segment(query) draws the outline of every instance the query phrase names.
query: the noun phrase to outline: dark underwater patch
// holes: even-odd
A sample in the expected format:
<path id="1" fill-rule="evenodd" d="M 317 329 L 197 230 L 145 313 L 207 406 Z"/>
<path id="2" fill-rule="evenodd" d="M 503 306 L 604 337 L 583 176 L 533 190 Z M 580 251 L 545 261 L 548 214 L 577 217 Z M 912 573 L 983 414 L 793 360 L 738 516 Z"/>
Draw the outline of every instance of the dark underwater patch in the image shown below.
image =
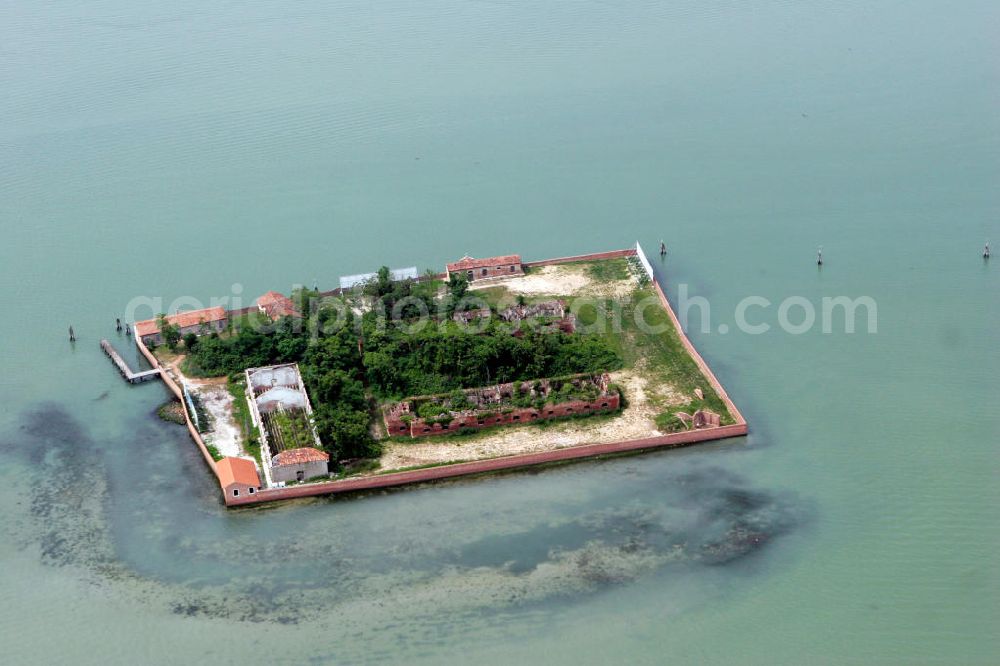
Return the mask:
<path id="1" fill-rule="evenodd" d="M 484 566 L 505 568 L 513 573 L 523 573 L 551 560 L 554 553 L 573 552 L 590 543 L 602 543 L 627 555 L 638 551 L 673 555 L 672 562 L 685 562 L 716 566 L 733 563 L 759 551 L 791 531 L 805 519 L 803 504 L 797 498 L 750 487 L 745 479 L 718 467 L 705 466 L 657 478 L 655 483 L 636 489 L 643 503 L 622 506 L 588 511 L 564 523 L 536 525 L 521 532 L 486 537 L 460 549 L 452 561 L 455 565 L 469 567 Z"/>
<path id="2" fill-rule="evenodd" d="M 113 559 L 104 531 L 104 478 L 102 474 L 101 450 L 90 437 L 82 424 L 72 417 L 64 407 L 56 403 L 44 403 L 24 413 L 21 424 L 15 432 L 3 438 L 3 449 L 25 463 L 28 498 L 29 518 L 32 528 L 37 531 L 37 541 L 43 563 L 52 566 L 85 563 L 95 566 L 107 566 Z"/>
<path id="3" fill-rule="evenodd" d="M 386 511 L 412 511 L 413 524 L 360 545 L 341 539 L 343 526 L 364 536 L 368 529 L 362 524 L 324 519 L 317 514 L 348 509 L 349 503 L 318 503 L 257 512 L 229 512 L 219 503 L 217 485 L 188 439 L 150 414 L 131 419 L 127 445 L 111 445 L 112 457 L 63 406 L 47 402 L 24 413 L 19 428 L 0 440 L 1 449 L 25 464 L 29 529 L 43 563 L 51 566 L 82 565 L 97 574 L 95 584 L 122 584 L 122 593 L 143 595 L 166 611 L 180 616 L 291 624 L 322 617 L 341 604 L 369 596 L 391 576 L 401 604 L 428 585 L 445 590 L 438 602 L 456 606 L 451 612 L 485 612 L 503 606 L 531 607 L 554 599 L 569 599 L 620 585 L 678 565 L 717 567 L 736 563 L 764 549 L 801 524 L 804 514 L 797 498 L 753 487 L 747 480 L 718 467 L 687 461 L 638 469 L 634 459 L 595 463 L 593 473 L 608 475 L 607 487 L 595 487 L 580 507 L 548 506 L 524 514 L 523 530 L 483 530 L 480 538 L 451 537 L 454 518 L 440 515 L 430 521 L 420 513 L 418 493 L 453 493 L 460 503 L 462 486 L 399 490 L 384 498 Z M 463 520 L 491 522 L 494 508 L 466 511 L 458 503 L 456 513 Z M 560 484 L 558 470 L 535 472 Z M 548 586 L 543 594 L 531 593 L 536 580 Z M 494 482 L 519 483 L 514 474 Z M 300 530 L 309 530 L 312 538 L 302 539 Z M 422 606 L 405 610 L 420 615 Z M 557 582 L 545 576 L 556 570 Z"/>

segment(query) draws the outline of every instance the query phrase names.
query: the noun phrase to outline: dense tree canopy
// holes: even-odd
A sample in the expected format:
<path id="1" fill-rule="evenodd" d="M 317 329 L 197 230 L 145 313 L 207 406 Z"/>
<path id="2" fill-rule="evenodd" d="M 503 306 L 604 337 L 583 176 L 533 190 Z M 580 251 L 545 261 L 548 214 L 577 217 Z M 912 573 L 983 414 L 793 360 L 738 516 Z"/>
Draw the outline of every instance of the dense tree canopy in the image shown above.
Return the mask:
<path id="1" fill-rule="evenodd" d="M 319 331 L 289 316 L 268 327 L 252 326 L 247 318 L 237 323 L 227 337 L 214 334 L 202 337 L 190 348 L 187 371 L 206 376 L 234 375 L 247 368 L 287 362 L 298 362 L 312 403 L 319 436 L 334 460 L 378 455 L 379 449 L 369 430 L 374 407 L 366 393 L 366 385 L 375 398 L 386 400 L 421 394 L 441 393 L 494 383 L 617 369 L 622 361 L 604 339 L 594 335 L 553 333 L 527 329 L 519 337 L 494 320 L 475 332 L 445 317 L 418 327 L 387 320 L 380 315 L 397 309 L 404 320 L 423 303 L 432 314 L 437 306 L 433 288 L 412 281 L 392 282 L 387 269 L 382 269 L 363 291 L 376 307 L 358 320 L 348 311 L 340 326 L 325 332 L 323 323 L 330 313 L 318 308 Z M 464 295 L 467 285 L 461 278 L 450 285 L 444 297 L 447 305 Z"/>
<path id="2" fill-rule="evenodd" d="M 620 359 L 602 338 L 590 335 L 568 335 L 528 331 L 521 337 L 514 337 L 505 326 L 492 322 L 480 333 L 472 334 L 465 328 L 451 321 L 424 327 L 418 331 L 409 331 L 397 326 L 370 329 L 366 321 L 364 365 L 367 379 L 373 390 L 382 398 L 401 398 L 409 395 L 446 392 L 455 389 L 505 382 L 620 368 Z"/>

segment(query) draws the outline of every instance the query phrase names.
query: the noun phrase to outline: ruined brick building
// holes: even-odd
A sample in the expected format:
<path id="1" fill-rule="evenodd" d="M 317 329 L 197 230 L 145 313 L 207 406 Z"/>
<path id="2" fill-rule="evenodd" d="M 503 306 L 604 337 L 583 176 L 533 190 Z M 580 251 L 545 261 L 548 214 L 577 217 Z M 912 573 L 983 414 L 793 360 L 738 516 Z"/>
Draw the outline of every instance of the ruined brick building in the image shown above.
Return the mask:
<path id="1" fill-rule="evenodd" d="M 520 255 L 510 255 L 476 259 L 467 255 L 458 261 L 446 265 L 446 277 L 449 281 L 454 273 L 464 274 L 469 282 L 492 278 L 516 276 L 524 274 Z"/>
<path id="2" fill-rule="evenodd" d="M 383 411 L 384 424 L 389 435 L 417 437 L 453 432 L 462 429 L 476 429 L 503 424 L 516 424 L 583 414 L 617 411 L 621 405 L 620 392 L 611 383 L 607 372 L 595 375 L 583 374 L 568 377 L 508 383 L 461 391 L 463 397 L 460 405 L 455 405 L 455 394 L 413 397 L 385 407 Z M 431 412 L 436 412 L 435 416 L 427 416 Z M 433 409 L 423 408 L 429 404 Z"/>

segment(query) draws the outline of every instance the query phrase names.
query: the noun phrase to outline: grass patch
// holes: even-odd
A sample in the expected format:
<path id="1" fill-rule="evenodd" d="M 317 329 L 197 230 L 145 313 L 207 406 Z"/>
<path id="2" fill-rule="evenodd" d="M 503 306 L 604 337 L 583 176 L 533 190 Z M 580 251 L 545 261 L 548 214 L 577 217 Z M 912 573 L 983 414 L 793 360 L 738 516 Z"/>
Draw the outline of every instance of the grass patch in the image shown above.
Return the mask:
<path id="1" fill-rule="evenodd" d="M 619 281 L 629 279 L 630 275 L 629 267 L 625 258 L 616 258 L 583 263 L 587 266 L 587 272 L 590 277 L 596 281 L 601 282 L 606 282 Z"/>
<path id="2" fill-rule="evenodd" d="M 681 405 L 673 405 L 656 416 L 655 420 L 657 428 L 661 431 L 667 433 L 680 432 L 692 429 L 679 418 L 675 413 L 682 412 L 692 415 L 697 411 L 701 409 L 709 409 L 718 413 L 723 414 L 712 407 L 707 400 L 699 400 L 695 398 L 691 402 Z M 729 424 L 722 418 L 722 425 Z"/>
<path id="3" fill-rule="evenodd" d="M 190 401 L 193 405 L 195 414 L 192 417 L 196 423 L 196 427 L 199 433 L 204 434 L 213 430 L 213 419 L 204 404 L 199 394 L 194 391 L 187 391 L 190 397 Z"/>
<path id="4" fill-rule="evenodd" d="M 496 309 L 501 305 L 505 307 L 517 301 L 516 296 L 505 286 L 499 285 L 483 288 L 479 288 L 469 291 L 466 298 L 478 298 L 484 300 L 492 309 Z"/>
<path id="5" fill-rule="evenodd" d="M 437 462 L 392 469 L 378 472 L 379 475 L 401 472 L 413 471 L 438 467 L 468 462 L 467 460 L 448 460 L 450 461 Z"/>
<path id="6" fill-rule="evenodd" d="M 551 265 L 557 268 L 564 267 L 580 269 L 590 278 L 596 282 L 606 283 L 630 279 L 631 275 L 628 260 L 622 256 L 618 258 L 574 261 Z"/>
<path id="7" fill-rule="evenodd" d="M 377 459 L 360 459 L 343 466 L 336 478 L 341 479 L 360 474 L 377 470 L 381 467 L 381 462 Z"/>
<path id="8" fill-rule="evenodd" d="M 241 430 L 243 449 L 255 458 L 259 465 L 263 465 L 259 432 L 253 424 L 249 406 L 246 399 L 244 382 L 230 377 L 226 387 L 234 399 L 233 408 L 234 418 Z"/>
<path id="9" fill-rule="evenodd" d="M 423 282 L 417 282 L 412 285 L 411 292 L 411 296 L 422 297 L 435 297 L 446 284 L 444 280 L 438 279 L 435 279 Z"/>
<path id="10" fill-rule="evenodd" d="M 206 448 L 211 456 L 216 461 L 220 461 L 224 457 L 218 449 L 212 444 L 206 444 Z"/>
<path id="11" fill-rule="evenodd" d="M 291 480 L 283 482 L 286 487 L 315 483 L 326 482 L 332 480 L 329 475 L 318 475 L 301 481 Z"/>
<path id="12" fill-rule="evenodd" d="M 651 391 L 650 400 L 655 406 L 670 407 L 667 414 L 672 418 L 674 411 L 686 411 L 690 413 L 699 408 L 708 409 L 719 414 L 723 425 L 735 422 L 724 403 L 712 387 L 684 346 L 668 313 L 661 304 L 653 286 L 638 287 L 630 298 L 621 300 L 607 299 L 595 302 L 585 297 L 578 306 L 573 298 L 569 306 L 576 313 L 581 331 L 596 333 L 621 358 L 626 369 L 641 368 L 641 374 L 649 380 L 650 386 L 667 385 L 683 395 L 692 402 L 670 406 L 657 398 L 655 390 Z M 705 397 L 703 401 L 696 400 L 693 393 L 696 388 L 700 388 Z M 639 325 L 639 321 L 644 322 L 643 329 Z"/>

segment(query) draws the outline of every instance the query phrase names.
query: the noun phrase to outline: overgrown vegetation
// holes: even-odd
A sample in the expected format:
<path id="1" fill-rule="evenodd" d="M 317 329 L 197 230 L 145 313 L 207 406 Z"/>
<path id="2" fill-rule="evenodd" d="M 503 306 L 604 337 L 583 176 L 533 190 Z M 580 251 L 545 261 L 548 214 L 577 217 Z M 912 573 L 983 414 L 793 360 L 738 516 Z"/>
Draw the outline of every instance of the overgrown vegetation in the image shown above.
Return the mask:
<path id="1" fill-rule="evenodd" d="M 595 306 L 589 304 L 579 310 L 578 320 L 581 325 L 590 325 L 602 319 L 621 323 L 615 326 L 597 326 L 599 336 L 623 361 L 625 367 L 641 367 L 643 372 L 654 384 L 658 382 L 669 385 L 673 391 L 694 398 L 694 389 L 700 389 L 705 397 L 692 409 L 704 408 L 720 414 L 722 425 L 734 423 L 725 404 L 714 390 L 684 346 L 667 312 L 661 305 L 653 287 L 638 288 L 631 300 L 620 301 L 608 299 Z M 668 412 L 685 411 L 690 405 L 671 406 Z M 643 322 L 645 330 L 640 329 L 639 321 Z"/>
<path id="2" fill-rule="evenodd" d="M 377 457 L 382 449 L 371 434 L 374 398 L 385 400 L 420 394 L 444 392 L 494 383 L 617 369 L 622 362 L 610 347 L 594 335 L 552 335 L 529 331 L 519 339 L 494 321 L 481 334 L 471 334 L 453 321 L 432 322 L 415 332 L 405 323 L 384 322 L 377 309 L 357 319 L 349 313 L 335 330 L 325 332 L 325 310 L 318 310 L 314 327 L 288 317 L 266 327 L 247 317 L 235 322 L 229 335 L 207 335 L 191 348 L 183 368 L 188 374 L 206 376 L 231 375 L 247 368 L 297 361 L 314 408 L 314 420 L 321 441 L 333 460 Z M 442 283 L 390 282 L 384 269 L 362 292 L 385 309 L 404 313 L 424 302 L 429 312 L 437 312 L 434 296 Z M 460 278 L 449 286 L 445 299 L 460 299 L 466 286 Z"/>
<path id="3" fill-rule="evenodd" d="M 166 402 L 157 409 L 157 415 L 163 420 L 182 425 L 186 424 L 183 408 L 180 402 L 175 399 L 171 399 Z"/>
<path id="4" fill-rule="evenodd" d="M 449 317 L 469 287 L 460 276 L 447 285 L 429 276 L 420 281 L 393 281 L 384 266 L 370 282 L 354 293 L 321 304 L 315 291 L 299 290 L 292 296 L 306 317 L 303 321 L 287 317 L 271 324 L 254 313 L 234 322 L 226 333 L 205 335 L 189 346 L 184 372 L 197 376 L 229 375 L 247 448 L 259 459 L 259 441 L 246 412 L 242 386 L 231 381 L 246 368 L 297 361 L 314 409 L 314 420 L 321 442 L 333 460 L 347 462 L 379 456 L 381 448 L 371 434 L 377 402 L 429 394 L 450 394 L 456 405 L 462 403 L 457 390 L 495 384 L 643 366 L 643 373 L 689 396 L 698 387 L 705 395 L 703 407 L 721 414 L 723 423 L 733 422 L 726 409 L 685 349 L 650 287 L 638 289 L 634 300 L 623 302 L 611 299 L 578 310 L 577 317 L 584 330 L 573 335 L 549 334 L 529 329 L 520 337 L 511 336 L 509 328 L 492 319 L 472 333 Z M 586 272 L 597 281 L 627 280 L 631 270 L 626 259 L 586 262 Z M 646 325 L 665 329 L 654 335 L 637 327 L 635 308 L 646 299 L 642 312 Z M 505 290 L 500 288 L 476 290 L 475 294 L 494 306 Z M 617 323 L 586 332 L 586 326 L 610 316 Z M 449 418 L 440 408 L 426 407 L 429 419 Z M 413 319 L 426 313 L 446 316 L 416 325 Z M 518 395 L 513 406 L 530 405 L 531 397 Z M 360 305 L 366 310 L 361 317 L 350 310 Z"/>
<path id="5" fill-rule="evenodd" d="M 607 282 L 625 280 L 631 277 L 627 260 L 623 258 L 616 258 L 600 261 L 583 262 L 587 269 L 587 273 L 595 280 L 599 282 Z"/>
<path id="6" fill-rule="evenodd" d="M 520 422 L 519 427 L 542 431 L 559 427 L 567 422 L 576 421 L 596 422 L 614 419 L 620 415 L 620 411 L 591 410 L 570 414 Z M 502 431 L 511 424 L 497 424 L 486 426 L 474 427 L 463 427 L 439 432 L 434 435 L 435 440 L 446 439 L 460 446 L 463 438 L 478 438 L 493 433 Z M 390 435 L 389 440 L 410 443 L 414 440 L 406 435 L 400 437 Z M 620 388 L 611 384 L 612 390 L 619 392 L 622 408 L 627 405 Z M 440 422 L 449 423 L 454 419 L 441 417 Z M 399 471 L 397 468 L 389 471 Z"/>
<path id="7" fill-rule="evenodd" d="M 552 377 L 545 388 L 542 381 L 526 382 L 516 382 L 511 395 L 502 395 L 500 401 L 477 405 L 473 404 L 465 392 L 457 389 L 448 394 L 434 395 L 418 398 L 412 402 L 417 415 L 428 423 L 450 423 L 453 419 L 453 413 L 471 409 L 477 409 L 483 417 L 488 417 L 498 411 L 506 413 L 518 408 L 533 408 L 540 411 L 547 405 L 557 404 L 577 400 L 591 403 L 601 395 L 601 389 L 586 377 Z M 609 393 L 620 393 L 620 388 L 612 384 L 609 388 Z"/>
<path id="8" fill-rule="evenodd" d="M 258 428 L 254 426 L 245 394 L 245 384 L 242 379 L 242 374 L 234 373 L 228 378 L 227 389 L 233 397 L 234 418 L 241 429 L 244 450 L 255 458 L 258 463 L 262 465 L 261 443 Z"/>
<path id="9" fill-rule="evenodd" d="M 178 326 L 173 324 L 168 323 L 165 313 L 160 313 L 157 318 L 157 323 L 161 336 L 166 344 L 171 350 L 175 350 L 181 338 L 180 330 Z"/>
<path id="10" fill-rule="evenodd" d="M 491 384 L 618 369 L 622 361 L 606 341 L 595 335 L 555 335 L 529 330 L 521 337 L 512 336 L 507 327 L 493 319 L 477 334 L 470 334 L 467 329 L 452 321 L 430 324 L 417 331 L 407 331 L 401 326 L 389 326 L 381 330 L 366 326 L 364 365 L 368 382 L 380 399 L 397 399 L 412 395 L 445 393 L 462 388 L 486 386 Z"/>
<path id="11" fill-rule="evenodd" d="M 311 447 L 315 444 L 312 433 L 312 427 L 305 411 L 301 409 L 283 411 L 276 411 L 267 416 L 261 415 L 271 434 L 269 441 L 273 443 L 271 453 L 276 455 L 277 451 L 305 447 Z"/>
<path id="12" fill-rule="evenodd" d="M 691 428 L 690 424 L 684 422 L 677 414 L 682 412 L 692 416 L 696 411 L 703 409 L 711 409 L 706 400 L 694 399 L 688 403 L 681 405 L 674 405 L 657 415 L 655 419 L 656 425 L 659 430 L 666 433 L 683 431 Z M 722 414 L 727 414 L 727 412 L 716 412 Z"/>
<path id="13" fill-rule="evenodd" d="M 194 413 L 193 418 L 198 432 L 203 434 L 211 431 L 213 427 L 213 423 L 211 415 L 205 407 L 201 398 L 196 392 L 188 391 L 187 395 L 189 396 L 194 408 Z"/>
<path id="14" fill-rule="evenodd" d="M 228 336 L 211 335 L 203 337 L 185 361 L 184 369 L 187 373 L 204 376 L 231 375 L 230 390 L 237 398 L 238 411 L 243 412 L 245 401 L 242 380 L 234 381 L 246 368 L 298 361 L 314 410 L 314 420 L 319 437 L 332 460 L 373 457 L 380 454 L 381 449 L 370 433 L 371 411 L 365 393 L 358 339 L 351 324 L 342 326 L 330 334 L 316 333 L 310 345 L 310 328 L 291 318 L 283 318 L 272 325 L 262 326 L 247 317 L 237 322 Z M 238 416 L 245 421 L 244 429 L 248 446 L 259 461 L 259 435 L 246 433 L 250 423 L 248 412 Z M 311 438 L 297 437 L 302 428 L 281 429 L 282 418 L 278 417 L 279 428 L 302 446 L 311 446 Z"/>

